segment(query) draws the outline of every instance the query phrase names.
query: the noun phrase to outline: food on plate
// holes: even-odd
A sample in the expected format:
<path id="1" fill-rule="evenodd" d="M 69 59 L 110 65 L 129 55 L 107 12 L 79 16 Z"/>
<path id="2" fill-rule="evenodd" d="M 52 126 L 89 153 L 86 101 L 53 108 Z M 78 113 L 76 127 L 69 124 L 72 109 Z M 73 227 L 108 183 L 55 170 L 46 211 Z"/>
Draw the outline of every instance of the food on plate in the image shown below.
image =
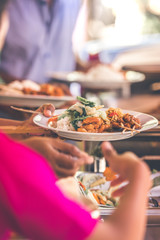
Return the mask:
<path id="1" fill-rule="evenodd" d="M 99 205 L 104 205 L 108 207 L 113 207 L 117 206 L 118 202 L 118 198 L 116 199 L 112 198 L 111 196 L 111 192 L 110 181 L 107 181 L 105 176 L 105 179 L 103 175 L 103 174 L 107 172 L 104 171 L 104 173 L 82 173 L 77 176 L 77 179 L 81 190 L 84 195 L 95 203 Z M 109 167 L 110 171 L 113 171 L 110 169 Z M 108 170 L 108 167 L 107 168 Z"/>
<path id="2" fill-rule="evenodd" d="M 16 93 L 21 95 L 25 94 L 34 95 L 39 95 L 56 96 L 71 96 L 70 90 L 69 89 L 67 85 L 63 84 L 51 84 L 47 83 L 43 84 L 38 84 L 30 80 L 18 81 L 16 80 L 7 85 L 1 85 L 0 88 L 3 92 L 7 92 L 7 90 L 10 94 L 11 92 Z"/>
<path id="3" fill-rule="evenodd" d="M 63 84 L 51 84 L 45 83 L 47 84 L 41 84 L 40 86 L 40 90 L 38 91 L 33 90 L 30 88 L 24 88 L 23 90 L 24 94 L 40 95 L 55 96 L 60 96 L 71 95 L 70 91 L 69 91 L 68 87 Z"/>
<path id="4" fill-rule="evenodd" d="M 13 89 L 18 90 L 23 92 L 23 89 L 28 88 L 33 90 L 34 91 L 40 91 L 40 85 L 30 80 L 26 80 L 20 81 L 16 80 L 12 82 L 7 85 L 8 87 Z"/>
<path id="5" fill-rule="evenodd" d="M 106 179 L 102 177 L 103 178 L 101 178 L 97 180 L 89 186 L 92 187 L 90 188 L 95 187 L 99 185 L 104 184 L 106 181 Z"/>
<path id="6" fill-rule="evenodd" d="M 85 174 L 83 173 L 81 174 L 77 177 L 79 181 L 82 185 L 83 189 L 90 189 L 92 185 L 103 178 L 104 180 L 104 182 L 103 183 L 99 183 L 99 185 L 106 183 L 106 179 L 104 179 L 103 174 L 98 174 L 90 173 L 92 174 L 87 173 Z"/>
<path id="7" fill-rule="evenodd" d="M 110 108 L 106 110 L 105 110 L 103 105 L 95 106 L 97 105 L 93 102 L 81 97 L 77 97 L 78 102 L 73 105 L 63 112 L 62 114 L 54 116 L 48 120 L 48 126 L 59 129 L 63 130 L 72 131 L 76 131 L 86 133 L 100 133 L 118 131 L 124 131 L 128 130 L 132 131 L 143 128 L 142 127 L 142 126 L 139 119 L 128 113 L 123 113 L 121 109 L 117 108 Z"/>
<path id="8" fill-rule="evenodd" d="M 67 79 L 70 81 L 74 81 L 76 78 L 77 82 L 78 80 L 83 81 L 81 80 L 88 81 L 98 80 L 101 81 L 123 81 L 125 77 L 123 73 L 119 71 L 117 71 L 112 68 L 111 67 L 104 64 L 97 64 L 97 65 L 89 69 L 87 73 L 81 72 L 76 71 L 68 74 Z"/>
<path id="9" fill-rule="evenodd" d="M 109 196 L 109 192 L 108 191 L 96 189 L 97 190 L 90 190 L 97 203 L 101 205 L 105 205 L 109 207 L 116 207 L 117 205 L 117 204 L 116 200 L 112 198 Z"/>
<path id="10" fill-rule="evenodd" d="M 106 167 L 105 172 L 104 170 L 103 174 L 105 177 L 106 181 L 111 181 L 117 178 L 116 174 L 110 167 Z"/>
<path id="11" fill-rule="evenodd" d="M 99 208 L 101 206 L 110 208 L 115 207 L 119 204 L 120 197 L 112 198 L 112 193 L 119 188 L 126 186 L 128 184 L 127 180 L 125 183 L 125 181 L 119 185 L 113 187 L 109 184 L 116 178 L 117 178 L 117 174 L 115 172 L 114 173 L 110 167 L 106 167 L 103 173 L 89 173 L 85 172 L 79 173 L 76 177 L 77 180 L 79 184 L 79 187 L 83 195 L 93 201 L 93 203 L 98 204 Z M 160 174 L 155 168 L 152 172 L 151 178 L 153 183 L 152 186 L 149 191 L 148 196 L 149 196 L 148 203 L 148 208 L 155 208 L 160 207 L 160 199 L 159 195 L 160 185 Z"/>

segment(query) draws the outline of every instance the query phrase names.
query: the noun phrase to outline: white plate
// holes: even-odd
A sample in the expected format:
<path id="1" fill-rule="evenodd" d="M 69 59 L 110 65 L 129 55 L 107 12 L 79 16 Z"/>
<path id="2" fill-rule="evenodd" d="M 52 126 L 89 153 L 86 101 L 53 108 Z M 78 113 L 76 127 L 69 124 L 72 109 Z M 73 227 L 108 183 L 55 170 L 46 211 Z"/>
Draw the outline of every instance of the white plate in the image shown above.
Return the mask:
<path id="1" fill-rule="evenodd" d="M 49 73 L 48 76 L 56 79 L 62 81 L 71 82 L 69 83 L 75 82 L 80 83 L 83 87 L 91 89 L 106 89 L 110 88 L 109 89 L 113 88 L 116 89 L 124 87 L 126 85 L 130 85 L 131 83 L 140 82 L 144 80 L 145 80 L 145 75 L 141 73 L 132 71 L 128 72 L 128 77 L 125 79 L 109 79 L 106 75 L 106 79 L 101 79 L 85 77 L 85 74 L 82 75 L 75 71 L 75 72 L 66 73 L 64 72 L 57 72 Z"/>
<path id="2" fill-rule="evenodd" d="M 86 187 L 87 190 L 93 189 L 92 190 L 96 189 L 96 190 L 98 189 L 105 192 L 110 190 L 110 185 L 111 181 L 107 181 L 103 184 L 99 185 L 96 186 L 91 188 L 89 187 L 91 183 L 95 182 L 97 179 L 98 181 L 97 176 L 104 177 L 103 174 L 104 173 L 95 173 L 83 172 L 78 174 L 77 174 L 75 178 L 78 182 L 82 176 L 83 178 L 86 174 L 87 178 L 84 182 L 82 180 L 82 184 Z M 81 194 L 88 198 L 92 201 L 100 208 L 105 208 L 109 209 L 114 208 L 112 205 L 108 205 L 98 204 L 95 199 L 94 196 L 93 196 L 91 191 L 89 191 L 85 192 L 81 186 L 79 184 L 79 187 Z"/>
<path id="3" fill-rule="evenodd" d="M 159 185 L 157 186 L 156 186 L 150 189 L 149 193 L 149 197 L 160 197 L 160 185 Z M 160 172 L 157 172 L 153 174 L 152 173 L 151 178 L 152 180 L 158 177 L 160 177 Z"/>
<path id="4" fill-rule="evenodd" d="M 152 188 L 149 193 L 149 197 L 154 197 L 152 198 L 156 197 L 160 197 L 160 186 L 155 186 L 157 187 Z"/>
<path id="5" fill-rule="evenodd" d="M 80 181 L 80 179 L 84 177 L 86 174 L 87 178 L 83 183 L 82 181 L 83 185 L 87 188 L 85 189 L 98 189 L 106 191 L 109 190 L 111 181 L 107 181 L 104 183 L 91 188 L 90 185 L 91 184 L 100 178 L 104 177 L 103 174 L 104 173 L 99 173 L 83 172 L 78 172 L 75 177 L 76 179 L 76 180 Z"/>
<path id="6" fill-rule="evenodd" d="M 64 104 L 68 101 L 72 101 L 75 100 L 75 97 L 71 96 L 67 96 L 57 97 L 51 96 L 33 95 L 11 95 L 9 96 L 4 94 L 0 94 L 0 104 L 7 105 L 7 106 L 12 105 L 27 107 L 38 107 L 43 104 L 46 103 L 50 103 L 54 104 L 55 107 L 58 108 Z"/>
<path id="7" fill-rule="evenodd" d="M 137 131 L 131 132 L 132 131 L 127 131 L 123 133 L 121 132 L 115 132 L 95 133 L 86 133 L 74 131 L 68 131 L 55 128 L 51 127 L 48 126 L 48 118 L 45 117 L 41 114 L 39 114 L 35 116 L 33 120 L 35 124 L 44 128 L 49 129 L 53 131 L 59 135 L 61 137 L 75 140 L 90 141 L 112 141 L 130 138 L 136 134 L 137 134 Z M 142 125 L 142 128 L 138 131 L 140 132 L 145 131 L 152 128 L 156 127 L 158 124 L 158 120 L 154 117 L 150 115 L 132 111 L 127 110 L 123 110 L 122 109 L 123 113 L 128 113 L 134 115 L 134 116 L 139 118 Z M 60 109 L 62 110 L 57 110 L 55 111 L 55 115 L 61 114 L 66 109 Z M 107 110 L 105 107 L 103 110 Z"/>

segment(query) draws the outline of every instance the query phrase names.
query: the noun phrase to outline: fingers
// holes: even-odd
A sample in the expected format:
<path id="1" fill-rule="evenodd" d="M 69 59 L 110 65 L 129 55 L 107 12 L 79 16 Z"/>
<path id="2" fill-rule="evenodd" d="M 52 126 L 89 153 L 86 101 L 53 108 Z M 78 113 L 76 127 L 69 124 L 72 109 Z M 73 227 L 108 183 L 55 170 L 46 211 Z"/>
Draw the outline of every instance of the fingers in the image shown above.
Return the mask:
<path id="1" fill-rule="evenodd" d="M 56 174 L 59 178 L 65 178 L 70 176 L 74 176 L 75 174 L 78 170 L 79 169 L 67 169 L 60 167 L 57 165 L 54 167 L 54 170 Z"/>
<path id="2" fill-rule="evenodd" d="M 91 163 L 93 162 L 93 158 L 91 157 L 87 154 L 81 151 L 75 146 L 71 144 L 55 139 L 51 138 L 33 137 L 29 139 L 28 139 L 26 143 L 29 146 L 34 149 L 42 155 L 47 159 L 54 170 L 57 176 L 61 177 L 72 176 L 76 173 L 80 166 Z"/>
<path id="3" fill-rule="evenodd" d="M 107 161 L 110 162 L 110 161 L 114 156 L 115 158 L 117 154 L 115 149 L 113 147 L 109 142 L 103 142 L 102 145 L 101 144 L 103 154 Z"/>
<path id="4" fill-rule="evenodd" d="M 33 115 L 29 118 L 29 119 L 25 121 L 25 124 L 33 124 L 33 119 L 37 114 L 38 112 L 40 112 L 46 117 L 52 117 L 54 113 L 55 109 L 54 105 L 53 105 L 49 103 L 47 104 L 45 104 L 38 108 L 36 111 L 37 113 L 31 114 Z"/>
<path id="5" fill-rule="evenodd" d="M 47 104 L 45 104 L 40 107 L 37 111 L 42 112 L 42 113 L 45 117 L 49 117 L 53 116 L 55 109 L 54 105 L 49 103 Z"/>
<path id="6" fill-rule="evenodd" d="M 79 168 L 78 165 L 75 160 L 74 157 L 68 155 L 63 153 L 61 153 L 51 146 L 50 146 L 46 149 L 48 152 L 48 154 L 45 153 L 44 156 L 47 157 L 48 160 L 50 164 L 57 176 L 61 178 L 64 177 L 71 176 L 75 175 L 75 174 Z"/>
<path id="7" fill-rule="evenodd" d="M 70 169 L 74 168 L 73 169 L 78 167 L 78 163 L 77 165 L 78 160 L 77 158 L 70 156 L 72 155 L 66 155 L 68 154 L 61 153 L 57 151 L 55 153 L 55 160 L 57 165 L 62 168 Z"/>
<path id="8" fill-rule="evenodd" d="M 121 154 L 117 154 L 116 150 L 113 147 L 109 142 L 103 142 L 102 145 L 102 151 L 107 161 L 112 162 L 110 161 L 124 159 L 124 160 L 128 159 L 128 160 L 130 159 L 136 161 L 140 159 L 132 152 L 126 152 L 120 155 Z"/>
<path id="9" fill-rule="evenodd" d="M 139 158 L 132 152 L 126 151 L 128 152 L 123 153 L 122 155 L 124 159 L 131 159 L 133 161 L 138 161 L 141 159 Z"/>
<path id="10" fill-rule="evenodd" d="M 125 181 L 125 179 L 120 176 L 118 177 L 111 182 L 111 187 L 117 186 L 118 185 Z"/>
<path id="11" fill-rule="evenodd" d="M 76 146 L 69 143 L 67 143 L 63 141 L 58 140 L 57 142 L 56 140 L 56 147 L 60 150 L 73 156 L 75 156 L 79 157 L 83 154 L 82 153 Z M 85 156 L 85 153 L 84 154 Z"/>
<path id="12" fill-rule="evenodd" d="M 128 183 L 125 179 L 120 176 L 116 178 L 116 179 L 111 182 L 111 189 L 117 186 L 117 189 L 115 190 L 113 190 L 112 194 L 111 192 L 112 197 L 119 197 L 123 194 L 126 189 L 126 187 L 128 184 Z"/>
<path id="13" fill-rule="evenodd" d="M 97 205 L 94 203 L 89 199 L 81 195 L 80 196 L 80 203 L 84 205 L 89 211 L 93 211 L 98 209 Z"/>
<path id="14" fill-rule="evenodd" d="M 119 162 L 119 156 L 116 151 L 113 147 L 109 142 L 103 142 L 101 146 L 102 148 L 102 152 L 106 160 L 108 161 L 109 165 L 113 171 L 119 173 L 117 170 L 119 170 L 119 165 L 118 160 Z"/>
<path id="15" fill-rule="evenodd" d="M 86 161 L 87 163 L 89 157 L 86 158 L 84 157 L 79 158 L 75 157 L 72 156 L 67 154 L 61 153 L 57 151 L 55 154 L 56 164 L 61 167 L 64 168 L 69 169 L 73 168 L 73 169 L 77 168 L 76 169 L 85 164 L 86 164 Z"/>
<path id="16" fill-rule="evenodd" d="M 118 189 L 112 192 L 112 194 L 111 194 L 113 198 L 118 197 L 120 197 L 126 190 L 127 186 L 122 186 L 124 187 L 121 187 Z"/>
<path id="17" fill-rule="evenodd" d="M 36 142 L 38 143 L 38 150 L 43 156 L 47 158 L 53 168 L 58 176 L 73 176 L 79 168 L 81 166 L 85 164 L 89 164 L 93 162 L 93 158 L 91 157 L 87 154 L 81 151 L 75 146 L 71 144 L 67 143 L 66 143 L 61 140 L 50 138 L 40 138 L 36 139 L 38 140 L 33 142 L 34 148 L 35 148 Z"/>
<path id="18" fill-rule="evenodd" d="M 79 167 L 80 166 L 84 164 L 89 164 L 93 163 L 93 157 L 90 156 L 86 153 L 82 151 L 81 151 L 75 146 L 69 143 L 64 142 L 59 140 L 55 140 L 53 143 L 54 146 L 52 147 L 55 147 L 60 151 L 67 155 L 74 157 L 76 158 L 73 160 L 77 160 L 77 162 L 79 163 Z"/>
<path id="19" fill-rule="evenodd" d="M 71 144 L 55 139 L 50 139 L 50 144 L 48 149 L 49 155 L 49 160 L 57 175 L 57 176 L 62 177 L 71 176 L 75 175 L 75 174 L 81 165 L 88 164 L 93 162 L 93 158 L 88 155 L 88 154 L 81 152 L 78 148 Z"/>

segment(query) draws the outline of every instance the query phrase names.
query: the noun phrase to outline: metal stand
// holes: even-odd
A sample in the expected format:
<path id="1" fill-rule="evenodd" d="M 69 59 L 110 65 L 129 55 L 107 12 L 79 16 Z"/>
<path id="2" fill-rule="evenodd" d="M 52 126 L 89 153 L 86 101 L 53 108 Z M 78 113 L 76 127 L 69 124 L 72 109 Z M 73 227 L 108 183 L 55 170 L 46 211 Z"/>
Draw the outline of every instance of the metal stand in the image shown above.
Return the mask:
<path id="1" fill-rule="evenodd" d="M 94 172 L 104 172 L 104 171 L 106 167 L 106 163 L 105 158 L 101 158 L 95 157 L 94 160 Z"/>
<path id="2" fill-rule="evenodd" d="M 85 167 L 85 171 L 92 172 L 104 172 L 106 165 L 106 163 L 105 158 L 102 158 L 94 157 L 94 164 L 92 165 L 86 165 Z M 84 141 L 83 144 L 84 142 L 84 147 L 83 147 L 85 152 L 86 152 L 90 155 L 92 155 L 94 151 L 97 147 L 98 145 L 99 147 L 100 142 L 94 141 Z"/>

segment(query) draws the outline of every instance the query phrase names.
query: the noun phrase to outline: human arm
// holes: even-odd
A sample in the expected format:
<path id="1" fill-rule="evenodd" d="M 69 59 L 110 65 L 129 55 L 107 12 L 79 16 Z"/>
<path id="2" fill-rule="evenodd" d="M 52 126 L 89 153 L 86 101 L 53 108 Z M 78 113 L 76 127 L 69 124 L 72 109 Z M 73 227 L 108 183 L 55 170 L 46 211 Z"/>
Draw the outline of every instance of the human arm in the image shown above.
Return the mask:
<path id="1" fill-rule="evenodd" d="M 38 136 L 30 137 L 32 136 L 25 138 L 24 140 L 22 136 L 21 142 L 33 149 L 42 155 L 47 159 L 49 163 L 52 167 L 59 178 L 63 177 L 72 176 L 73 176 L 80 167 L 81 166 L 85 164 L 90 164 L 93 162 L 93 158 L 91 157 L 87 154 L 82 151 L 81 151 L 75 146 L 71 144 L 63 142 L 62 140 L 59 140 L 52 137 L 43 137 Z M 34 113 L 29 119 L 25 121 L 3 120 L 5 125 L 10 123 L 13 126 L 20 126 L 29 128 L 34 127 L 33 132 L 34 135 L 34 129 L 36 129 L 36 125 L 33 123 L 33 119 L 35 115 Z M 41 112 L 47 117 L 51 117 L 53 114 L 55 109 L 53 105 L 51 104 L 43 104 L 37 111 L 37 112 Z M 17 138 L 17 135 L 13 138 Z"/>
<path id="2" fill-rule="evenodd" d="M 89 211 L 91 211 L 98 210 L 98 208 L 97 204 L 85 196 L 81 194 L 79 187 L 79 183 L 77 181 L 74 177 L 66 177 L 68 178 L 63 178 L 58 180 L 56 183 L 57 187 L 58 186 L 65 196 L 66 196 L 70 199 L 73 200 L 81 205 L 85 205 L 83 206 Z M 96 212 L 96 216 L 98 219 L 99 213 L 97 211 Z M 94 212 L 93 214 L 95 214 Z"/>
<path id="3" fill-rule="evenodd" d="M 90 4 L 88 0 L 83 0 L 82 3 L 77 19 L 72 37 L 73 49 L 76 61 L 76 70 L 79 71 L 87 72 L 89 69 L 93 67 L 93 68 L 99 63 L 98 59 L 95 59 L 91 61 L 83 61 L 81 56 L 80 55 L 80 54 L 84 47 L 85 48 L 86 43 L 90 40 L 88 31 L 89 29 L 89 22 L 90 8 Z"/>
<path id="4" fill-rule="evenodd" d="M 73 239 L 80 240 L 85 239 L 93 228 L 97 221 L 91 218 L 91 215 L 85 210 L 83 206 L 80 206 L 67 198 L 63 195 L 55 183 L 57 180 L 52 170 L 45 160 L 41 156 L 30 150 L 20 144 L 13 141 L 3 134 L 0 133 L 0 142 L 2 143 L 0 149 L 1 160 L 0 171 L 0 192 L 1 196 L 0 201 L 0 238 L 2 238 L 2 233 L 9 229 L 28 239 L 38 240 L 55 239 L 68 240 Z"/>
<path id="5" fill-rule="evenodd" d="M 122 180 L 126 180 L 130 182 L 125 188 L 117 191 L 114 195 L 122 195 L 119 204 L 117 208 L 112 215 L 108 218 L 104 224 L 97 224 L 92 234 L 87 240 L 97 240 L 100 235 L 102 240 L 136 240 L 142 240 L 144 236 L 146 220 L 147 194 L 151 183 L 150 180 L 150 173 L 148 168 L 146 164 L 140 160 L 137 156 L 132 153 L 128 152 L 121 155 L 118 155 L 111 145 L 108 143 L 103 143 L 102 147 L 103 153 L 105 157 L 113 171 L 117 172 L 121 176 L 117 180 L 113 181 L 112 185 L 120 184 Z"/>
<path id="6" fill-rule="evenodd" d="M 83 0 L 83 2 L 78 15 L 74 30 L 72 38 L 73 46 L 73 51 L 78 62 L 80 61 L 79 56 L 79 51 L 84 45 L 88 39 L 88 13 L 89 11 L 88 0 Z"/>
<path id="7" fill-rule="evenodd" d="M 0 9 L 0 51 L 1 50 L 4 43 L 5 38 L 9 27 L 9 24 L 8 15 L 6 11 L 1 12 L 3 9 Z M 1 15 L 2 13 L 2 17 Z"/>
<path id="8" fill-rule="evenodd" d="M 53 116 L 55 108 L 54 105 L 48 103 L 43 105 L 37 109 L 35 114 L 32 114 L 30 118 L 26 120 L 22 121 L 7 119 L 0 119 L 0 130 L 12 136 L 12 138 L 17 139 L 23 139 L 29 136 L 28 135 L 28 134 L 37 135 L 44 135 L 42 134 L 49 135 L 47 134 L 52 135 L 54 134 L 50 132 L 52 131 L 46 130 L 34 124 L 33 119 L 38 112 L 41 112 L 44 116 L 49 117 Z"/>
<path id="9" fill-rule="evenodd" d="M 63 195 L 55 185 L 56 178 L 44 159 L 30 150 L 25 148 L 21 145 L 14 142 L 2 134 L 0 134 L 1 146 L 0 151 L 2 164 L 0 166 L 0 189 L 1 193 L 0 206 L 0 222 L 5 230 L 9 227 L 23 236 L 33 239 L 63 239 L 67 240 L 72 239 L 80 240 L 84 239 L 93 240 L 122 240 L 142 240 L 146 221 L 145 212 L 147 200 L 147 192 L 150 185 L 149 175 L 149 171 L 145 164 L 139 161 L 139 159 L 130 153 L 119 155 L 111 148 L 103 144 L 103 149 L 104 155 L 110 164 L 113 170 L 120 174 L 123 179 L 128 179 L 130 182 L 122 197 L 120 204 L 111 217 L 104 223 L 98 222 L 91 218 L 89 213 L 73 202 L 63 196 Z M 5 150 L 10 148 L 10 152 Z"/>
<path id="10" fill-rule="evenodd" d="M 114 186 L 118 184 L 123 180 L 129 181 L 129 184 L 125 187 L 115 192 L 115 196 L 122 195 L 119 206 L 115 211 L 112 216 L 110 216 L 104 224 L 99 223 L 95 228 L 92 235 L 87 239 L 92 240 L 98 240 L 100 235 L 102 240 L 117 240 L 115 239 L 122 240 L 142 240 L 145 230 L 146 219 L 147 195 L 150 185 L 150 173 L 148 167 L 136 156 L 132 153 L 127 153 L 120 155 L 118 155 L 108 142 L 107 145 L 103 144 L 103 152 L 105 157 L 108 161 L 112 169 L 118 173 L 121 176 L 111 183 Z M 67 169 L 63 170 L 67 172 Z M 65 167 L 68 165 L 63 165 Z"/>
<path id="11" fill-rule="evenodd" d="M 35 126 L 33 122 L 33 119 L 35 115 L 34 113 L 28 120 L 22 121 L 15 120 L 3 118 L 0 118 L 0 126 L 7 126 L 5 125 L 12 126 L 19 126 L 31 124 Z M 49 117 L 51 117 L 53 114 L 55 109 L 54 105 L 50 104 L 44 104 L 37 109 L 37 113 L 36 114 L 39 112 L 41 112 L 44 116 Z"/>
<path id="12" fill-rule="evenodd" d="M 86 164 L 90 164 L 93 162 L 93 158 L 91 157 L 86 153 L 82 151 L 81 151 L 75 146 L 69 143 L 67 143 L 61 140 L 47 137 L 32 137 L 22 141 L 24 144 L 35 150 L 47 159 L 50 164 L 59 178 L 65 177 L 72 176 L 76 173 L 81 166 Z"/>
<path id="13" fill-rule="evenodd" d="M 5 125 L 10 126 L 18 126 L 23 122 L 21 121 L 15 120 L 3 118 L 0 118 L 0 126 L 7 126 Z"/>

